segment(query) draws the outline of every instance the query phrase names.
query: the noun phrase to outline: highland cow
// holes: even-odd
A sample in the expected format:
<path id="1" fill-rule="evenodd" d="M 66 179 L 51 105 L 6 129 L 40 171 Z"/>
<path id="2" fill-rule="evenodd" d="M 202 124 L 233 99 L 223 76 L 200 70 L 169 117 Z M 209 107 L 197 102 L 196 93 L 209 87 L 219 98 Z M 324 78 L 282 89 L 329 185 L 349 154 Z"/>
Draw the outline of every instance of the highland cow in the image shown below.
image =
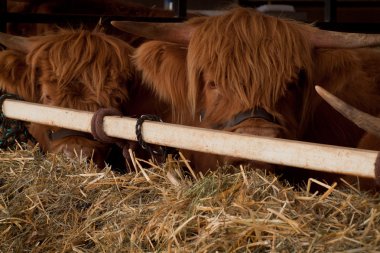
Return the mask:
<path id="1" fill-rule="evenodd" d="M 111 23 L 120 29 L 158 40 L 141 45 L 134 56 L 137 66 L 152 89 L 165 101 L 171 103 L 178 117 L 185 124 L 246 134 L 298 140 L 352 147 L 357 147 L 365 134 L 363 130 L 341 115 L 326 103 L 315 91 L 314 86 L 320 85 L 362 111 L 374 115 L 380 115 L 380 75 L 378 69 L 380 58 L 380 50 L 368 47 L 380 44 L 380 35 L 350 34 L 319 30 L 311 25 L 264 15 L 250 8 L 236 8 L 221 16 L 194 18 L 185 23 L 167 24 L 153 24 L 123 21 L 115 21 Z M 243 162 L 230 157 L 219 157 L 205 154 L 201 156 L 195 156 L 193 162 L 200 171 L 215 168 L 216 164 Z"/>
<path id="2" fill-rule="evenodd" d="M 94 112 L 101 108 L 114 108 L 122 114 L 131 116 L 140 115 L 144 113 L 163 113 L 166 109 L 157 103 L 157 100 L 151 99 L 153 94 L 143 87 L 130 58 L 134 50 L 129 44 L 115 37 L 100 32 L 83 30 L 68 30 L 64 29 L 50 35 L 27 37 L 14 36 L 7 34 L 0 34 L 0 42 L 6 46 L 7 50 L 0 51 L 0 89 L 8 93 L 17 94 L 26 101 L 42 103 L 48 105 Z M 29 129 L 44 151 L 58 153 L 62 152 L 69 156 L 75 156 L 80 153 L 86 157 L 91 158 L 102 168 L 110 150 L 110 144 L 103 143 L 86 134 L 56 127 L 31 123 Z"/>

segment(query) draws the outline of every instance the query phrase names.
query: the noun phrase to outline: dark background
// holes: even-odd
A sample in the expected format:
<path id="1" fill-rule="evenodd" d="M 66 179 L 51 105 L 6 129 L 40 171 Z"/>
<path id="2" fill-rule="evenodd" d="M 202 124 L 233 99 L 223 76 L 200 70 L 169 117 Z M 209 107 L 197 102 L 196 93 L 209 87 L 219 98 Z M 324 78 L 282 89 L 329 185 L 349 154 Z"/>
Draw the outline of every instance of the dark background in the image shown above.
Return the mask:
<path id="1" fill-rule="evenodd" d="M 310 23 L 314 23 L 320 28 L 333 30 L 359 32 L 380 33 L 380 0 L 320 0 L 316 1 L 306 0 L 273 0 L 269 1 L 251 0 L 158 0 L 141 0 L 136 2 L 150 7 L 161 8 L 165 8 L 165 1 L 172 1 L 174 6 L 174 10 L 181 19 L 173 21 L 183 21 L 186 17 L 186 10 L 191 13 L 195 10 L 224 10 L 233 5 L 249 6 L 254 8 L 268 4 L 277 5 L 275 4 L 289 5 L 293 6 L 296 12 L 292 13 L 277 12 L 269 14 L 298 19 Z M 21 2 L 26 2 L 29 0 L 0 0 L 0 30 L 4 32 L 5 22 L 52 22 L 57 20 L 53 17 L 45 16 L 41 17 L 34 15 L 22 15 L 18 16 L 14 13 L 8 13 L 7 4 L 12 1 Z M 47 3 L 55 0 L 46 0 Z M 61 19 L 66 18 L 61 15 Z"/>

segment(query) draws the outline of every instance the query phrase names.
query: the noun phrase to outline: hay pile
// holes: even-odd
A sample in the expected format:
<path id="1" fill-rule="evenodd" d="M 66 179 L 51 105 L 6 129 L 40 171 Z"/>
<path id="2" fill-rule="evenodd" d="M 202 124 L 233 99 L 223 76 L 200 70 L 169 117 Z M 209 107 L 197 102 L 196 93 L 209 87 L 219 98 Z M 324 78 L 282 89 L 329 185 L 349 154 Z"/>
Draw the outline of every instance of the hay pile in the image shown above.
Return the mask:
<path id="1" fill-rule="evenodd" d="M 235 173 L 225 174 L 219 171 L 205 176 L 184 175 L 176 161 L 169 162 L 162 167 L 152 165 L 144 171 L 136 164 L 137 172 L 125 175 L 117 175 L 108 168 L 100 172 L 92 164 L 80 159 L 72 160 L 56 155 L 42 155 L 37 148 L 32 150 L 0 151 L 0 252 L 187 252 L 269 252 L 361 252 L 380 251 L 380 202 L 378 196 L 366 194 L 344 185 L 339 189 L 326 185 L 325 192 L 314 194 L 306 190 L 296 190 L 280 181 L 275 177 L 262 172 L 236 168 Z"/>

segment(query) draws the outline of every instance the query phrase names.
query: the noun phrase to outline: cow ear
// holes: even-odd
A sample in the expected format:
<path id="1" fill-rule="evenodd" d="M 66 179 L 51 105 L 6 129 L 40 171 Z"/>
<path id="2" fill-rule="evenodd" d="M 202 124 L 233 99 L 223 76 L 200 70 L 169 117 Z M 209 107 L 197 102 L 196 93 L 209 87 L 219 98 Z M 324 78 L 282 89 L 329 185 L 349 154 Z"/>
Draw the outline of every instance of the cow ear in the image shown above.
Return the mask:
<path id="1" fill-rule="evenodd" d="M 150 86 L 161 99 L 166 102 L 169 103 L 178 110 L 185 110 L 187 107 L 187 72 L 186 61 L 187 49 L 179 44 L 157 41 L 151 41 L 143 44 L 137 49 L 134 55 L 134 61 L 138 70 L 142 72 L 144 85 Z"/>
<path id="2" fill-rule="evenodd" d="M 0 51 L 0 90 L 1 90 L 7 93 L 17 94 L 19 96 L 28 101 L 37 102 L 38 100 L 36 93 L 35 85 L 30 82 L 28 76 L 28 66 L 25 60 L 27 56 L 23 53 L 18 51 L 10 50 Z"/>
<path id="3" fill-rule="evenodd" d="M 122 21 L 111 21 L 111 24 L 115 27 L 123 31 L 150 39 L 177 43 L 186 45 L 189 43 L 192 33 L 195 28 L 194 26 L 186 23 L 152 23 L 144 22 Z"/>

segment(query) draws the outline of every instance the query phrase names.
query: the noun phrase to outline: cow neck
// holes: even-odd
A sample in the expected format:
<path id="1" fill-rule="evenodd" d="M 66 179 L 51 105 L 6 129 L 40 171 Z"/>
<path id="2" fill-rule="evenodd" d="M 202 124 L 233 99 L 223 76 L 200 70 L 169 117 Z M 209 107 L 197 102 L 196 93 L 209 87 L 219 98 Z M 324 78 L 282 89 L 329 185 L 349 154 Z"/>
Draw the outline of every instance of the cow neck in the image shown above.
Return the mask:
<path id="1" fill-rule="evenodd" d="M 213 129 L 217 129 L 219 130 L 233 127 L 241 123 L 246 120 L 251 119 L 263 119 L 267 121 L 272 123 L 279 124 L 275 117 L 264 109 L 260 107 L 255 107 L 257 108 L 249 109 L 247 110 L 239 113 L 234 116 L 229 120 L 223 123 L 217 124 L 212 126 Z M 204 112 L 203 110 L 200 114 L 200 122 L 202 122 L 204 118 Z"/>
<path id="2" fill-rule="evenodd" d="M 62 129 L 56 130 L 58 131 L 49 130 L 48 132 L 48 136 L 50 141 L 54 141 L 68 137 L 72 137 L 74 136 L 79 137 L 83 137 L 92 140 L 94 140 L 93 136 L 91 134 L 74 130 L 61 128 Z"/>

